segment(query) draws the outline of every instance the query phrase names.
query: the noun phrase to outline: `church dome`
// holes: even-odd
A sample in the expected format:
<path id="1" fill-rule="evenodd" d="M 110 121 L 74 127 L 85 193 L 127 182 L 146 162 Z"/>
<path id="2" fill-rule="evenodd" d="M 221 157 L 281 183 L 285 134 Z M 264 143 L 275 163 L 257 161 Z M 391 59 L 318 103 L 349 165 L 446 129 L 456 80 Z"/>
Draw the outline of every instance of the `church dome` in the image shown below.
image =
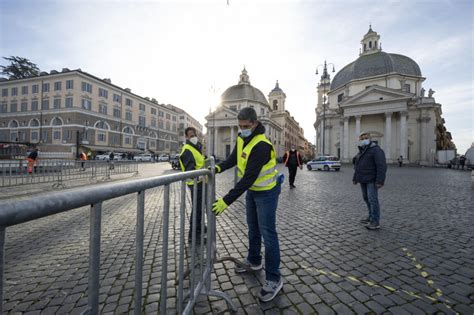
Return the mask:
<path id="1" fill-rule="evenodd" d="M 253 101 L 261 103 L 265 105 L 269 105 L 267 100 L 263 93 L 258 89 L 254 87 L 250 84 L 249 78 L 245 69 L 245 67 L 240 76 L 239 84 L 232 86 L 225 90 L 221 97 L 221 101 L 224 102 L 243 100 Z"/>
<path id="2" fill-rule="evenodd" d="M 403 55 L 387 53 L 380 51 L 375 53 L 362 55 L 355 61 L 347 65 L 340 71 L 336 74 L 331 84 L 331 91 L 338 88 L 353 80 L 366 78 L 379 75 L 394 73 L 422 77 L 421 71 L 419 66 L 415 61 L 408 57 Z"/>

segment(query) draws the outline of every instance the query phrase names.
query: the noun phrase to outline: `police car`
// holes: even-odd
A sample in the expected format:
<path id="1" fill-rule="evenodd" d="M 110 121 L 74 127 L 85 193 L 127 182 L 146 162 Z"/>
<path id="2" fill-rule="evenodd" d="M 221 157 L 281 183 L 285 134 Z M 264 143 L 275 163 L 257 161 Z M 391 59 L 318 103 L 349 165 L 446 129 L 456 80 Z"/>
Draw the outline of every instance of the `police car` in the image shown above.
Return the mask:
<path id="1" fill-rule="evenodd" d="M 307 169 L 311 171 L 312 170 L 323 170 L 328 171 L 332 169 L 336 170 L 334 171 L 339 171 L 341 167 L 341 164 L 339 158 L 334 156 L 324 155 L 326 156 L 320 156 L 308 162 L 307 163 Z"/>

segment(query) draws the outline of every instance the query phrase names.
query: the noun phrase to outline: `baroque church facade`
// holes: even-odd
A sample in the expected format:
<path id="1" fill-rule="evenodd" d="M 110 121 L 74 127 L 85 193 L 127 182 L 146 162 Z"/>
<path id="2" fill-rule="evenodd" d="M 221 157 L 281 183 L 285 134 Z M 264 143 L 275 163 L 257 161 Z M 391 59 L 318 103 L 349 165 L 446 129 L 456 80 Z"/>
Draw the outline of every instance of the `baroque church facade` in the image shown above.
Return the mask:
<path id="1" fill-rule="evenodd" d="M 233 150 L 239 131 L 237 116 L 241 108 L 248 107 L 254 108 L 260 121 L 266 129 L 266 136 L 274 146 L 277 157 L 282 157 L 286 151 L 293 145 L 297 146 L 302 153 L 311 154 L 312 150 L 309 143 L 304 137 L 303 130 L 295 120 L 285 108 L 286 95 L 277 82 L 275 87 L 270 93 L 267 99 L 261 91 L 251 85 L 248 74 L 245 67 L 240 75 L 238 84 L 227 88 L 221 96 L 221 101 L 218 107 L 215 111 L 210 113 L 205 117 L 207 130 L 206 149 L 207 155 L 213 155 L 220 159 L 225 159 Z"/>
<path id="2" fill-rule="evenodd" d="M 384 151 L 388 163 L 394 162 L 399 156 L 403 156 L 404 162 L 422 165 L 434 165 L 436 156 L 436 150 L 455 149 L 450 133 L 445 128 L 440 104 L 433 98 L 434 91 L 430 89 L 427 94 L 421 83 L 425 80 L 417 63 L 409 57 L 397 54 L 383 52 L 380 43 L 380 36 L 370 28 L 361 41 L 362 45 L 358 59 L 342 68 L 331 81 L 326 65 L 317 88 L 318 96 L 316 111 L 316 145 L 318 154 L 328 154 L 338 156 L 345 162 L 350 162 L 358 152 L 357 143 L 360 132 L 370 132 L 372 139 L 378 143 Z"/>

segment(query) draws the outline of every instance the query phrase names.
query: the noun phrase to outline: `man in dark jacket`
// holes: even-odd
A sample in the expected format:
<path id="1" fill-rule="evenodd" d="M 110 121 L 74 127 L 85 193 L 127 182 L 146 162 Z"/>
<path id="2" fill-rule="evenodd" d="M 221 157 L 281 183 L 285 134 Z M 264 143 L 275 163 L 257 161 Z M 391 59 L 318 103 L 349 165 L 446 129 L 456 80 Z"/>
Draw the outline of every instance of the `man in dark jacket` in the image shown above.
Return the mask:
<path id="1" fill-rule="evenodd" d="M 189 127 L 185 129 L 186 144 L 183 147 L 179 157 L 179 162 L 182 172 L 196 170 L 203 168 L 205 159 L 202 153 L 202 145 L 198 140 L 196 129 L 193 127 Z M 203 188 L 201 180 L 196 181 L 198 182 L 194 186 L 194 179 L 188 179 L 186 183 L 190 190 L 193 204 L 196 203 L 196 241 L 200 242 L 201 237 L 202 223 L 202 190 Z M 193 218 L 195 214 L 191 213 L 188 237 L 188 242 L 192 241 Z M 194 191 L 197 190 L 197 197 L 194 201 Z"/>
<path id="2" fill-rule="evenodd" d="M 288 167 L 289 175 L 289 181 L 290 189 L 295 188 L 297 187 L 294 184 L 298 166 L 301 170 L 302 168 L 302 163 L 300 154 L 296 149 L 295 145 L 291 145 L 291 150 L 286 152 L 283 159 L 286 167 Z"/>
<path id="3" fill-rule="evenodd" d="M 283 286 L 279 268 L 280 262 L 280 253 L 278 237 L 276 229 L 276 214 L 279 196 L 281 189 L 281 177 L 276 169 L 276 157 L 275 150 L 271 142 L 265 137 L 265 128 L 257 119 L 257 114 L 253 108 L 247 107 L 240 111 L 237 118 L 241 131 L 237 139 L 236 144 L 231 154 L 227 159 L 216 166 L 216 171 L 220 173 L 234 166 L 237 166 L 237 176 L 239 180 L 234 187 L 224 197 L 217 200 L 213 205 L 213 210 L 216 215 L 220 214 L 246 191 L 246 213 L 249 243 L 247 259 L 236 266 L 235 271 L 239 273 L 250 271 L 256 271 L 262 269 L 262 260 L 261 249 L 262 237 L 265 247 L 265 282 L 260 291 L 259 297 L 262 302 L 267 302 L 274 299 Z"/>
<path id="4" fill-rule="evenodd" d="M 355 185 L 360 182 L 362 192 L 362 196 L 368 207 L 369 213 L 368 217 L 360 221 L 370 230 L 375 230 L 380 228 L 380 208 L 378 198 L 378 190 L 384 186 L 386 171 L 387 169 L 385 155 L 382 149 L 374 142 L 370 141 L 370 133 L 364 132 L 359 135 L 359 153 L 355 156 L 353 183 Z"/>

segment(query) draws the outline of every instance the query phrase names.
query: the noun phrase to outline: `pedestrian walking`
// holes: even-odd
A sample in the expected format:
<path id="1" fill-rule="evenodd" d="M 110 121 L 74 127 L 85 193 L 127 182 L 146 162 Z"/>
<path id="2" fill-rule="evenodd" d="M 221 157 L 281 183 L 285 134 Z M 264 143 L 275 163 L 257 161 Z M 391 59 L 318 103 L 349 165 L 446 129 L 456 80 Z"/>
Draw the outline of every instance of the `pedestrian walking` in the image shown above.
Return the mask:
<path id="1" fill-rule="evenodd" d="M 85 171 L 85 161 L 87 161 L 87 156 L 85 152 L 81 152 L 80 156 L 81 164 L 81 170 L 84 171 Z"/>
<path id="2" fill-rule="evenodd" d="M 115 156 L 113 151 L 111 151 L 109 155 L 109 170 L 113 170 L 114 168 L 114 160 Z"/>
<path id="3" fill-rule="evenodd" d="M 362 192 L 363 199 L 366 203 L 368 208 L 368 217 L 360 221 L 370 230 L 375 230 L 380 228 L 380 207 L 378 199 L 378 190 L 384 186 L 385 178 L 387 169 L 385 155 L 382 149 L 375 143 L 370 140 L 370 133 L 364 132 L 359 135 L 359 152 L 355 157 L 355 162 L 353 180 L 354 185 L 360 184 Z"/>
<path id="4" fill-rule="evenodd" d="M 464 155 L 461 155 L 459 159 L 459 165 L 460 165 L 462 170 L 464 170 L 464 169 L 466 158 Z"/>
<path id="5" fill-rule="evenodd" d="M 397 160 L 399 167 L 402 167 L 403 165 L 403 157 L 401 154 L 397 159 Z"/>
<path id="6" fill-rule="evenodd" d="M 224 161 L 216 165 L 216 172 L 220 173 L 232 167 L 237 165 L 237 176 L 239 180 L 234 187 L 224 197 L 217 200 L 213 205 L 213 210 L 216 215 L 220 214 L 241 195 L 247 191 L 246 198 L 246 215 L 248 227 L 249 250 L 246 260 L 236 266 L 235 271 L 240 273 L 262 269 L 261 243 L 263 238 L 265 249 L 265 283 L 261 289 L 259 295 L 260 300 L 264 302 L 272 300 L 284 286 L 279 269 L 280 261 L 280 251 L 278 237 L 276 229 L 276 213 L 281 186 L 281 179 L 283 175 L 279 175 L 276 169 L 276 155 L 274 147 L 265 135 L 265 128 L 257 119 L 257 114 L 253 108 L 247 107 L 241 110 L 237 116 L 239 126 L 241 130 L 237 139 L 236 144 L 230 156 Z"/>
<path id="7" fill-rule="evenodd" d="M 294 184 L 295 179 L 298 167 L 301 169 L 303 168 L 301 158 L 299 151 L 297 151 L 295 145 L 292 145 L 290 151 L 286 151 L 285 155 L 284 156 L 285 165 L 288 169 L 289 175 L 289 183 L 290 189 L 297 188 Z"/>
<path id="8" fill-rule="evenodd" d="M 182 172 L 202 169 L 205 164 L 205 158 L 202 153 L 202 145 L 199 141 L 195 127 L 189 127 L 185 129 L 185 135 L 186 141 L 182 148 L 179 159 L 180 168 L 181 167 Z M 203 183 L 199 178 L 195 188 L 194 179 L 188 179 L 186 183 L 190 191 L 193 204 L 196 203 L 196 241 L 199 242 L 201 238 L 202 212 L 202 195 Z M 188 242 L 192 242 L 192 230 L 194 222 L 193 221 L 194 214 L 192 212 L 189 225 Z M 197 190 L 197 197 L 194 201 L 194 191 Z"/>
<path id="9" fill-rule="evenodd" d="M 29 174 L 32 174 L 34 170 L 34 167 L 38 159 L 39 149 L 36 147 L 35 147 L 32 152 L 30 152 L 27 158 L 27 170 Z"/>

